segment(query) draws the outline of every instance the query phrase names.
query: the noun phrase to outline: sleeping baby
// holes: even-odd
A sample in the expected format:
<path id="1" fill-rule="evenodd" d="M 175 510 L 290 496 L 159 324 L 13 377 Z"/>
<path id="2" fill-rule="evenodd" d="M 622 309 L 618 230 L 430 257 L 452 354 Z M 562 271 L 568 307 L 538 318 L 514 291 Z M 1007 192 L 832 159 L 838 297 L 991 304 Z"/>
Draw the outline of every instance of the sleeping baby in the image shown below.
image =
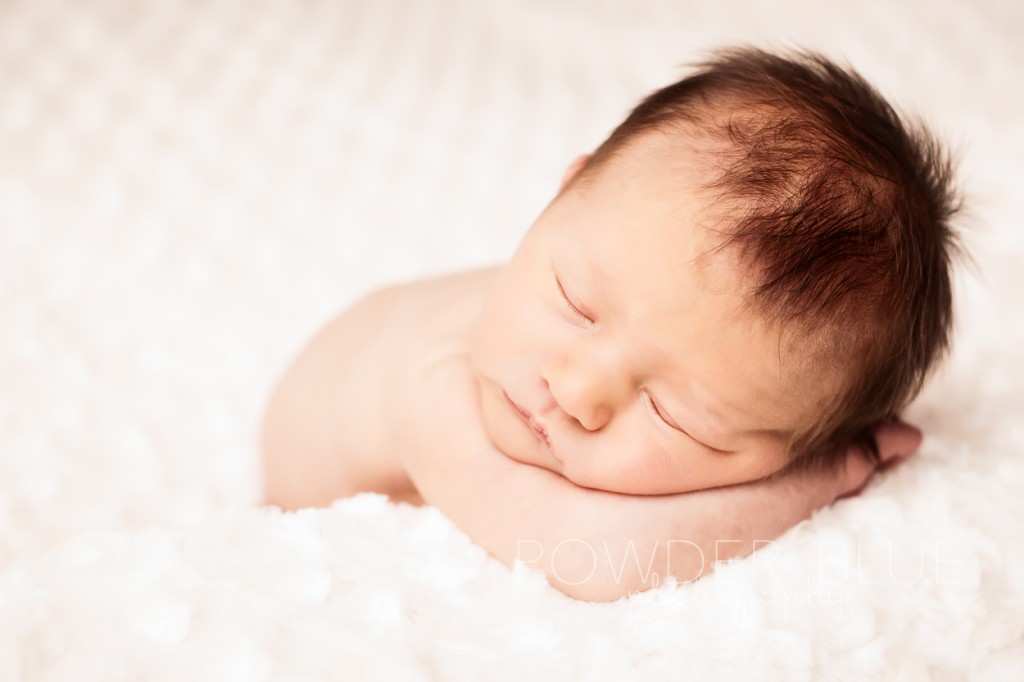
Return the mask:
<path id="1" fill-rule="evenodd" d="M 540 569 L 554 587 L 577 599 L 610 600 L 672 581 L 689 582 L 713 570 L 716 563 L 749 554 L 832 501 L 859 492 L 875 471 L 915 452 L 922 435 L 897 418 L 948 346 L 952 314 L 950 270 L 955 241 L 949 222 L 956 206 L 948 160 L 925 130 L 906 126 L 888 104 L 858 76 L 811 52 L 781 56 L 745 48 L 717 52 L 690 76 L 647 97 L 597 150 L 569 165 L 556 196 L 531 226 L 508 264 L 385 288 L 365 297 L 321 329 L 283 376 L 270 399 L 262 428 L 266 503 L 287 509 L 321 505 L 365 491 L 385 493 L 397 501 L 432 504 L 499 560 Z"/>

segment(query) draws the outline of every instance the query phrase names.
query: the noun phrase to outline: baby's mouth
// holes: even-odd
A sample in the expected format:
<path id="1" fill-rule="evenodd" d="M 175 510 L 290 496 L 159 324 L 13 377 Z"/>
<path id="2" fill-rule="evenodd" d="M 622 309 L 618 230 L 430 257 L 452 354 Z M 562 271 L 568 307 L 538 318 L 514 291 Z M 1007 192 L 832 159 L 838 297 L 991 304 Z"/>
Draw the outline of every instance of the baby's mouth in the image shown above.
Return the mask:
<path id="1" fill-rule="evenodd" d="M 558 459 L 554 452 L 547 432 L 545 428 L 535 420 L 531 414 L 512 399 L 504 389 L 502 391 L 504 397 L 508 403 L 516 412 L 531 428 L 534 432 L 545 444 L 553 456 Z"/>

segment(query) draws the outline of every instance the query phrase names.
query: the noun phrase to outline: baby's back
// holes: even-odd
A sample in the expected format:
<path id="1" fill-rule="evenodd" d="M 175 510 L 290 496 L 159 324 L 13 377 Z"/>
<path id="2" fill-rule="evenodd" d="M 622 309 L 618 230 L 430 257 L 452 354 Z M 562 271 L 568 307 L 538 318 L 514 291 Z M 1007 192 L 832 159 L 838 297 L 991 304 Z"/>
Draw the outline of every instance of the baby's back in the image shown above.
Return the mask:
<path id="1" fill-rule="evenodd" d="M 321 329 L 283 375 L 273 393 L 264 418 L 262 444 L 267 502 L 286 508 L 326 505 L 335 499 L 364 491 L 377 491 L 401 499 L 414 499 L 414 489 L 392 454 L 386 414 L 387 401 L 397 381 L 422 360 L 437 353 L 464 349 L 470 328 L 498 268 L 493 267 L 387 287 L 364 297 Z"/>

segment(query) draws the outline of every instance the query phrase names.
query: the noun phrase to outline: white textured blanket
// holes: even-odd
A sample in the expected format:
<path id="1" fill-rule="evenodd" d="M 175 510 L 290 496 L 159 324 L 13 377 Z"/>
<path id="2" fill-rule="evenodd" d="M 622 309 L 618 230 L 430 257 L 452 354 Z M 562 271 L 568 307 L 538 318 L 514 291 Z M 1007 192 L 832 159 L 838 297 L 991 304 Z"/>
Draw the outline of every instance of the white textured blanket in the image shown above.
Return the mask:
<path id="1" fill-rule="evenodd" d="M 514 680 L 535 679 L 1024 680 L 1024 241 L 1024 87 L 1024 5 L 1014 1 L 820 2 L 362 0 L 330 2 L 0 0 L 0 680 Z M 874 481 L 864 494 L 824 511 L 749 559 L 723 566 L 710 578 L 601 606 L 575 602 L 550 589 L 536 571 L 507 569 L 475 546 L 435 510 L 396 506 L 373 494 L 290 515 L 258 508 L 257 425 L 270 386 L 303 341 L 355 296 L 384 282 L 505 259 L 556 187 L 565 163 L 597 144 L 643 94 L 676 78 L 702 49 L 743 41 L 770 47 L 804 45 L 850 61 L 902 108 L 922 114 L 958 149 L 971 213 L 963 223 L 976 266 L 958 279 L 959 321 L 954 355 L 907 415 L 928 434 L 918 458 Z"/>

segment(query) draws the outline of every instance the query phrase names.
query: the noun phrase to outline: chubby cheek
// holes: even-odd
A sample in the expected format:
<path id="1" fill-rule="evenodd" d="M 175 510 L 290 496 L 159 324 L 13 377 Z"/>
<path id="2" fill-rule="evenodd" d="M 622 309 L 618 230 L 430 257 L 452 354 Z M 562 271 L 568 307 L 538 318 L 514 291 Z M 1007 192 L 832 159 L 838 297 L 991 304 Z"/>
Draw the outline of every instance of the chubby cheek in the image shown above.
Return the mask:
<path id="1" fill-rule="evenodd" d="M 494 316 L 485 310 L 475 325 L 470 336 L 468 349 L 470 364 L 475 373 L 483 377 L 495 380 L 501 372 L 505 360 L 510 354 L 506 347 L 507 341 L 507 335 L 504 321 L 498 316 Z"/>
<path id="2" fill-rule="evenodd" d="M 470 361 L 476 371 L 496 381 L 506 381 L 510 378 L 502 374 L 514 368 L 523 369 L 523 361 L 533 355 L 542 331 L 537 328 L 536 314 L 521 297 L 508 295 L 507 290 L 497 290 L 489 297 L 470 333 L 469 348 Z"/>
<path id="3" fill-rule="evenodd" d="M 631 423 L 632 428 L 620 434 L 621 437 L 614 439 L 609 438 L 607 442 L 601 444 L 600 451 L 603 456 L 595 463 L 598 475 L 610 480 L 629 481 L 640 481 L 651 475 L 665 474 L 665 458 L 664 452 L 646 430 Z"/>
<path id="4" fill-rule="evenodd" d="M 494 385 L 484 376 L 477 374 L 476 378 L 478 383 L 480 400 L 481 416 L 484 430 L 490 442 L 504 452 L 508 453 L 509 445 L 507 441 L 509 434 L 497 404 L 498 395 Z"/>

